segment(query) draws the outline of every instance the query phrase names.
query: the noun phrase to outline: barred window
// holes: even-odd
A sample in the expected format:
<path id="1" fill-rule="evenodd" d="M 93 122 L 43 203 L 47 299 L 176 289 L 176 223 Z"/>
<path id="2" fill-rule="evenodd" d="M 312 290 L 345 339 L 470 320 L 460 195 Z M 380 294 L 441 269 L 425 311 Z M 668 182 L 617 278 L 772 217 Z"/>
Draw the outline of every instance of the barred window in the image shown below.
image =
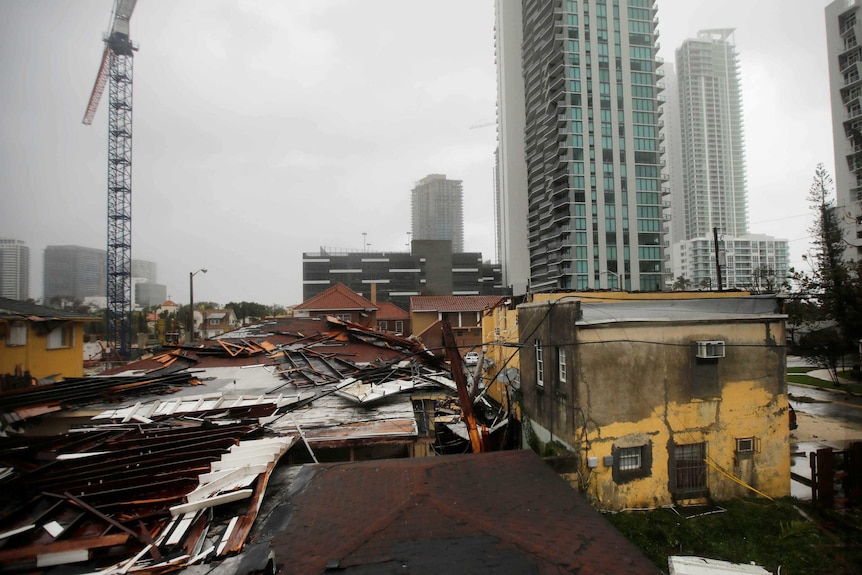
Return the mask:
<path id="1" fill-rule="evenodd" d="M 618 458 L 619 456 L 619 467 L 620 471 L 636 471 L 642 469 L 642 446 L 636 447 L 620 448 Z"/>

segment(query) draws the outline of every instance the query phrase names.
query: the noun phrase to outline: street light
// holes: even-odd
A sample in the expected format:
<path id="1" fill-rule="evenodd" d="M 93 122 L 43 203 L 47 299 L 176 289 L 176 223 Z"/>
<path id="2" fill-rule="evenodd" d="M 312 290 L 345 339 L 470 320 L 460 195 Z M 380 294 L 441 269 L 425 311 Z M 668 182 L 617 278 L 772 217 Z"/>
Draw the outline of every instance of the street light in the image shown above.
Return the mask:
<path id="1" fill-rule="evenodd" d="M 623 273 L 622 278 L 618 273 L 608 270 L 603 270 L 599 273 L 606 274 L 610 274 L 616 277 L 619 285 L 619 291 L 624 291 L 625 273 Z"/>
<path id="2" fill-rule="evenodd" d="M 194 300 L 193 279 L 196 274 L 200 272 L 207 273 L 207 268 L 201 268 L 196 271 L 189 273 L 190 295 L 190 304 L 188 326 L 189 342 L 194 342 L 194 317 L 193 312 Z"/>

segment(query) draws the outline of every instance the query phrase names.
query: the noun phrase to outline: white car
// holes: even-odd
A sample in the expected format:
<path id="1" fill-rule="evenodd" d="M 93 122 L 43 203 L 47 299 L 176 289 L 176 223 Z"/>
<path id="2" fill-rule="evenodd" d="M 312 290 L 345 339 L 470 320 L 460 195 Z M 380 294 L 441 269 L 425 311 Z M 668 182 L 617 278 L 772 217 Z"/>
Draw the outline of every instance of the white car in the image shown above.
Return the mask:
<path id="1" fill-rule="evenodd" d="M 471 351 L 466 353 L 464 357 L 464 364 L 467 366 L 473 366 L 478 365 L 480 358 L 479 353 Z"/>

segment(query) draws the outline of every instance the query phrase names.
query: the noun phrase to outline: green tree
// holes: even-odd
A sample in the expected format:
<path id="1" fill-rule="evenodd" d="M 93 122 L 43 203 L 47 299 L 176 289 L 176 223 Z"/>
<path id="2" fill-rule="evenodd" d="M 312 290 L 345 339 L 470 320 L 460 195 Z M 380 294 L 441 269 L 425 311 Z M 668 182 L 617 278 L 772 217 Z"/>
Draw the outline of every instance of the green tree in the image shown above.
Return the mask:
<path id="1" fill-rule="evenodd" d="M 815 219 L 809 230 L 812 236 L 813 251 L 805 258 L 811 267 L 810 272 L 793 272 L 792 277 L 796 282 L 803 297 L 819 309 L 819 315 L 801 305 L 796 311 L 805 311 L 809 316 L 821 321 L 832 320 L 837 326 L 837 332 L 834 336 L 822 337 L 817 346 L 834 345 L 843 351 L 849 349 L 862 338 L 862 266 L 856 262 L 848 262 L 843 258 L 845 242 L 842 236 L 841 213 L 836 209 L 832 193 L 832 178 L 822 164 L 817 165 L 807 199 Z M 809 355 L 813 363 L 829 368 L 828 362 L 822 358 L 829 354 L 819 353 L 815 356 Z"/>
<path id="2" fill-rule="evenodd" d="M 256 320 L 271 315 L 270 310 L 266 305 L 253 302 L 241 301 L 243 302 L 229 302 L 225 307 L 233 310 L 240 322 L 244 322 L 247 318 L 251 320 Z"/>
<path id="3" fill-rule="evenodd" d="M 687 279 L 683 274 L 677 277 L 672 286 L 673 291 L 685 291 L 691 287 L 691 281 Z"/>

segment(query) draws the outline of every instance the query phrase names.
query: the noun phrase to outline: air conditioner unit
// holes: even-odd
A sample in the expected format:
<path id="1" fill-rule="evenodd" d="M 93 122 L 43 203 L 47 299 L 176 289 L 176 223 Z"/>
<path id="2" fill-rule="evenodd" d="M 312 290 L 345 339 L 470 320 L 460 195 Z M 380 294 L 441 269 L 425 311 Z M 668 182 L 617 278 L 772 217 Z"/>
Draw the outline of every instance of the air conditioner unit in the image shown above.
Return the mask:
<path id="1" fill-rule="evenodd" d="M 721 340 L 706 340 L 704 341 L 697 341 L 697 346 L 696 357 L 702 359 L 716 359 L 725 357 L 725 342 Z"/>

